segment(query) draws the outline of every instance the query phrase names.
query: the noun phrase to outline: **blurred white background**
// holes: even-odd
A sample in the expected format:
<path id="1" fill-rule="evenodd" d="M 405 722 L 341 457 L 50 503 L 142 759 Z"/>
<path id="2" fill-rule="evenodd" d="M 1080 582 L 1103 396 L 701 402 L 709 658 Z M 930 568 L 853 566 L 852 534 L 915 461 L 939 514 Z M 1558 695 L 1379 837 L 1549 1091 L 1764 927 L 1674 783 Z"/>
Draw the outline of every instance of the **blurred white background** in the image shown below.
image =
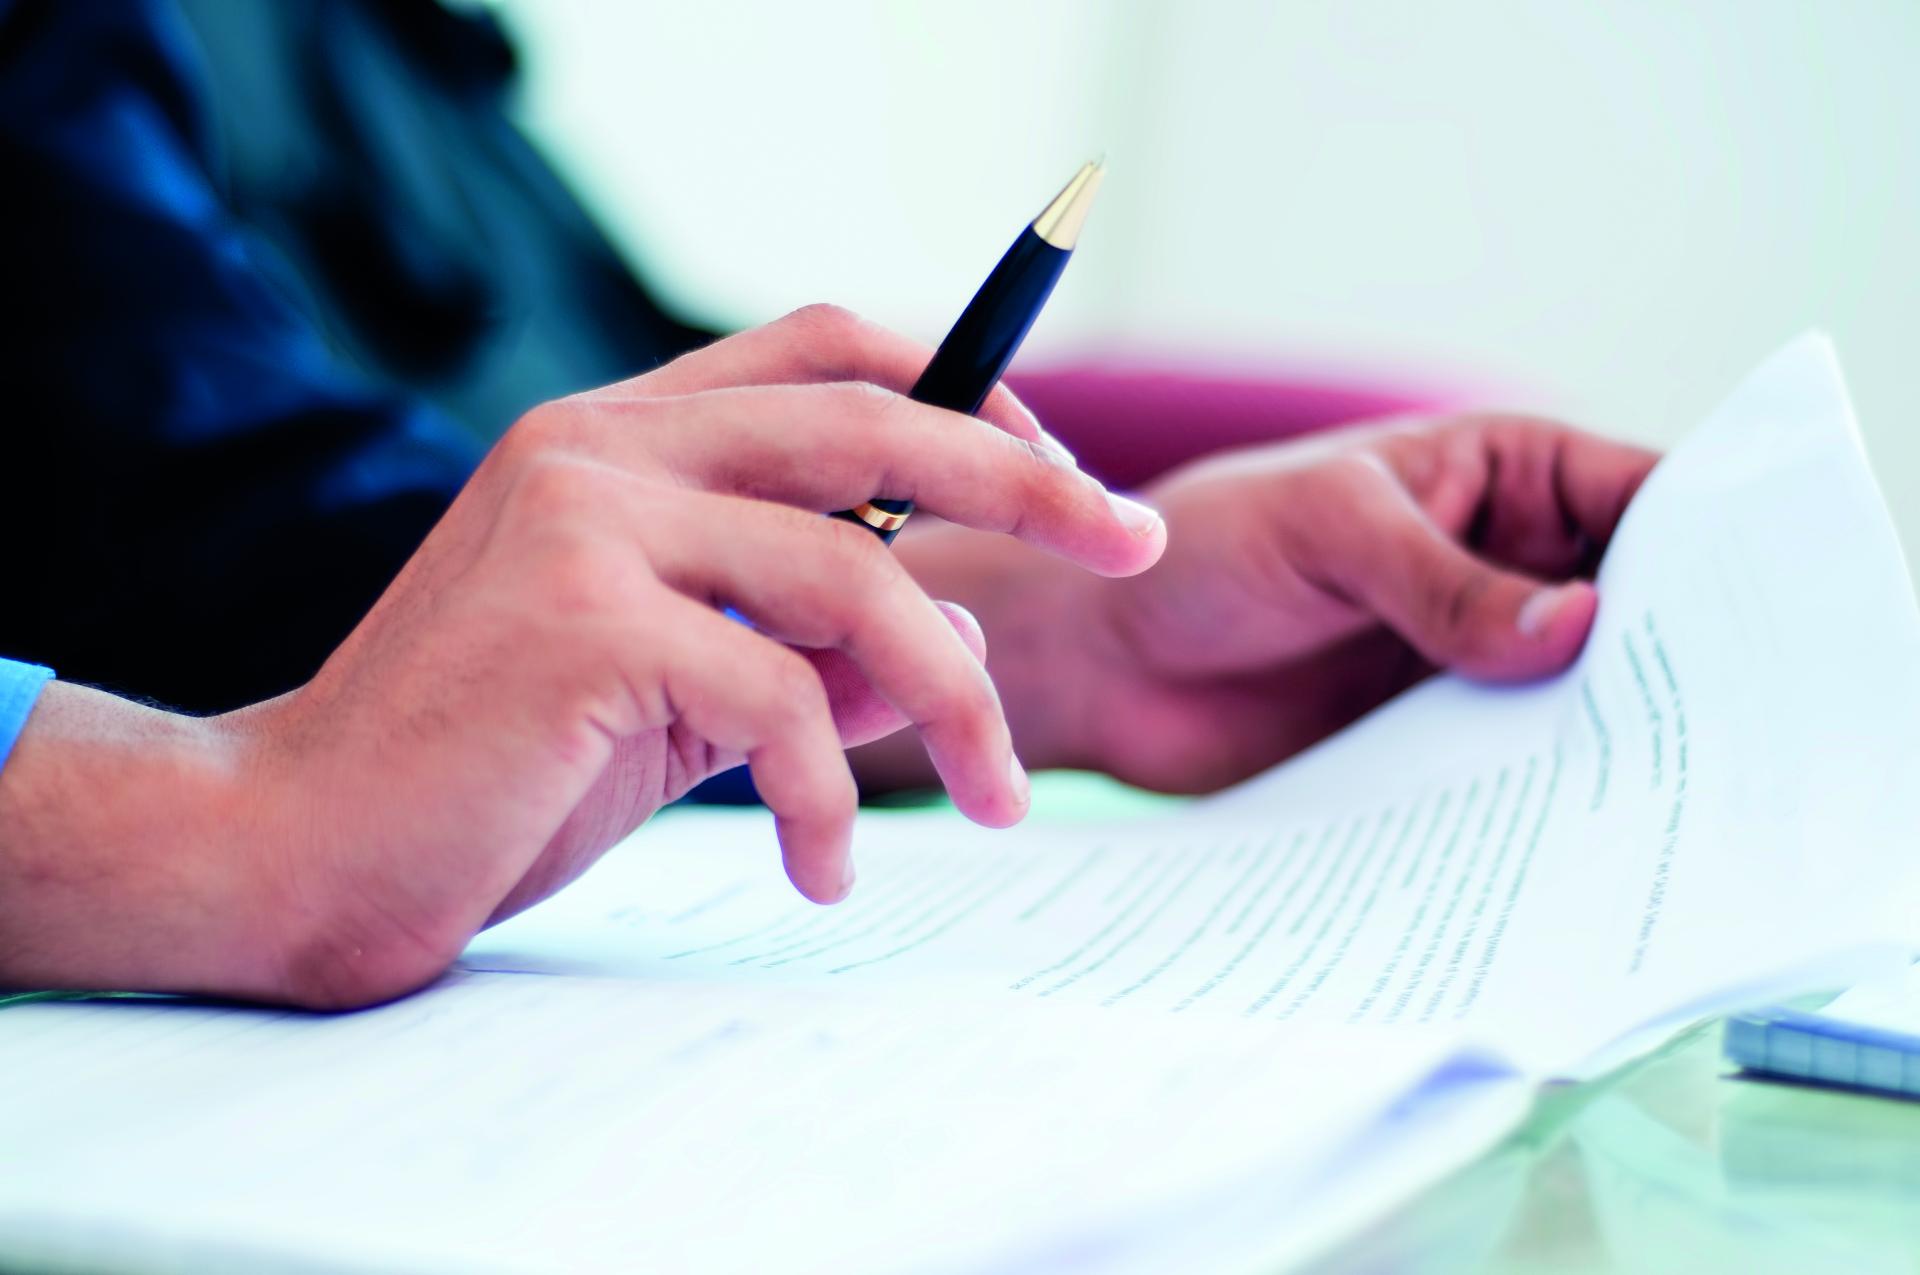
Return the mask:
<path id="1" fill-rule="evenodd" d="M 1087 156 L 1105 152 L 1111 171 L 1080 253 L 1029 347 L 1031 363 L 1084 351 L 1162 351 L 1210 364 L 1332 371 L 1455 386 L 1643 440 L 1669 441 L 1704 413 L 1748 367 L 1799 330 L 1820 325 L 1837 337 L 1872 455 L 1910 551 L 1920 549 L 1920 6 L 1913 0 L 1632 0 L 1599 6 L 1510 0 L 1266 0 L 969 0 L 963 4 L 769 0 L 502 0 L 527 55 L 526 120 L 668 299 L 711 322 L 756 323 L 810 300 L 834 299 L 934 341 L 1016 231 Z"/>

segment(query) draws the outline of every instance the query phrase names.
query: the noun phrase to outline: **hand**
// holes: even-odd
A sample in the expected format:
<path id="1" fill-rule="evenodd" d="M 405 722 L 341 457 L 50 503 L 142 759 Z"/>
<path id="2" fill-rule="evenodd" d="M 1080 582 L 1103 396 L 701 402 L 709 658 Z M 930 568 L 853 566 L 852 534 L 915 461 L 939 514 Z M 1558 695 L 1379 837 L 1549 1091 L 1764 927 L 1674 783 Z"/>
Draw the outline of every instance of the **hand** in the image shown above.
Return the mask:
<path id="1" fill-rule="evenodd" d="M 1597 604 L 1588 577 L 1624 509 L 1656 458 L 1651 452 L 1528 417 L 1468 415 L 1376 425 L 1221 455 L 1172 473 L 1144 493 L 1169 523 L 1169 549 L 1154 569 L 1125 581 L 1078 580 L 1012 545 L 994 546 L 952 529 L 929 530 L 902 549 L 922 584 L 964 602 L 982 619 L 1022 755 L 1031 763 L 1100 769 L 1149 788 L 1186 792 L 1211 790 L 1258 772 L 1338 729 L 1439 667 L 1493 682 L 1538 678 L 1566 666 L 1583 644 Z M 870 749 L 864 764 L 895 782 L 911 778 L 899 746 Z"/>
<path id="2" fill-rule="evenodd" d="M 819 515 L 877 495 L 907 498 L 953 522 L 1010 534 L 1088 569 L 1118 575 L 1145 569 L 1164 545 L 1161 520 L 1084 477 L 1004 391 L 975 419 L 923 406 L 901 396 L 930 351 L 837 311 L 816 308 L 713 346 L 629 383 L 537 408 L 511 430 L 365 620 L 303 689 L 191 730 L 177 719 L 143 728 L 214 751 L 214 761 L 173 767 L 156 823 L 187 807 L 165 866 L 28 856 L 51 839 L 97 850 L 71 764 L 76 739 L 99 738 L 59 715 L 62 702 L 87 720 L 112 711 L 58 687 L 51 724 L 30 726 L 0 788 L 0 936 L 32 932 L 52 945 L 0 944 L 0 977 L 17 982 L 209 991 L 340 1007 L 397 995 L 437 975 L 477 930 L 553 892 L 658 808 L 711 774 L 745 761 L 774 816 L 789 876 L 808 898 L 832 902 L 851 885 L 847 848 L 857 798 L 842 747 L 913 723 L 960 810 L 988 825 L 1020 819 L 1027 788 L 970 619 L 938 608 L 869 531 Z M 67 824 L 26 827 L 24 811 Z M 45 797 L 64 782 L 71 810 Z M 63 876 L 52 895 L 34 872 Z"/>

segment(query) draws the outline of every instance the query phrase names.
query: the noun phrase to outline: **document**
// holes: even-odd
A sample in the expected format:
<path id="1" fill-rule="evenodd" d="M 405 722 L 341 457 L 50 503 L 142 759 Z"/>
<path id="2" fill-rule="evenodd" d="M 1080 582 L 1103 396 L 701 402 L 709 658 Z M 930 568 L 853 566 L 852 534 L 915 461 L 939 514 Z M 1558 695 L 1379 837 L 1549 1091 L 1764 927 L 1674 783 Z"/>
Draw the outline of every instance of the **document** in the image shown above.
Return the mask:
<path id="1" fill-rule="evenodd" d="M 1494 688 L 1445 677 L 1417 689 L 1304 756 L 1189 812 L 1120 826 L 985 833 L 948 819 L 870 821 L 855 841 L 863 882 L 849 903 L 824 911 L 795 899 L 775 870 L 764 826 L 718 819 L 657 829 L 674 851 L 613 856 L 585 887 L 479 938 L 467 959 L 486 968 L 829 985 L 1001 994 L 1015 1000 L 1191 1018 L 1216 1014 L 1262 1021 L 1468 1027 L 1531 1072 L 1579 1075 L 1638 1029 L 1668 1027 L 1795 988 L 1844 985 L 1865 972 L 1897 969 L 1920 917 L 1920 623 L 1904 561 L 1867 467 L 1830 344 L 1809 336 L 1774 358 L 1656 469 L 1624 519 L 1598 578 L 1602 607 L 1585 651 L 1566 675 L 1531 687 Z"/>
<path id="2" fill-rule="evenodd" d="M 1822 1016 L 1851 1024 L 1920 1037 L 1920 965 L 1911 965 L 1897 974 L 1863 983 L 1850 988 L 1819 1011 Z"/>
<path id="3" fill-rule="evenodd" d="M 837 997 L 794 988 L 456 973 L 425 994 L 367 1013 L 321 1016 L 137 1002 L 14 1007 L 0 1017 L 9 1084 L 0 1101 L 0 1250 L 10 1266 L 214 1270 L 326 1269 L 486 1271 L 820 1271 L 1053 1267 L 1048 1251 L 1117 1244 L 1156 1214 L 1180 1216 L 1224 1184 L 1260 1184 L 1272 1200 L 1292 1199 L 1341 1148 L 1379 1123 L 1384 1107 L 1448 1067 L 1456 1048 L 1443 1037 L 1404 1043 L 1222 1020 L 1159 1036 L 1097 1011 Z"/>
<path id="4" fill-rule="evenodd" d="M 1046 1271 L 1273 1270 L 1308 1255 L 1498 1141 L 1542 1077 L 1584 1075 L 1698 1017 L 1897 969 L 1914 948 L 1920 813 L 1920 617 L 1827 343 L 1814 336 L 1773 358 L 1658 468 L 1627 515 L 1600 575 L 1601 612 L 1584 655 L 1562 678 L 1512 689 L 1438 678 L 1266 777 L 1160 818 L 986 832 L 944 815 L 874 815 L 855 834 L 863 878 L 851 901 L 823 910 L 792 896 L 760 814 L 675 811 L 655 821 L 566 892 L 479 938 L 441 985 L 391 1007 L 332 1017 L 154 1000 L 32 1005 L 0 1011 L 0 1263 L 85 1269 Z"/>

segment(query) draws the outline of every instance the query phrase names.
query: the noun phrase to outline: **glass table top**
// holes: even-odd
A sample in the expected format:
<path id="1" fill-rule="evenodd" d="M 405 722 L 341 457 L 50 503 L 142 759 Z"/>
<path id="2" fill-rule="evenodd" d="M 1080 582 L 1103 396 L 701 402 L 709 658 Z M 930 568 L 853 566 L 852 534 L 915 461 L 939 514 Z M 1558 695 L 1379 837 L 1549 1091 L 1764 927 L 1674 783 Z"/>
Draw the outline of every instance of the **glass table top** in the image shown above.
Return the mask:
<path id="1" fill-rule="evenodd" d="M 1500 1272 L 1912 1272 L 1920 1269 L 1920 1103 L 1744 1077 L 1721 1057 L 1718 1023 L 1695 1029 L 1658 1052 L 1596 1083 L 1548 1088 L 1528 1122 L 1483 1159 L 1438 1185 L 1316 1265 L 1315 1272 L 1457 1270 Z"/>

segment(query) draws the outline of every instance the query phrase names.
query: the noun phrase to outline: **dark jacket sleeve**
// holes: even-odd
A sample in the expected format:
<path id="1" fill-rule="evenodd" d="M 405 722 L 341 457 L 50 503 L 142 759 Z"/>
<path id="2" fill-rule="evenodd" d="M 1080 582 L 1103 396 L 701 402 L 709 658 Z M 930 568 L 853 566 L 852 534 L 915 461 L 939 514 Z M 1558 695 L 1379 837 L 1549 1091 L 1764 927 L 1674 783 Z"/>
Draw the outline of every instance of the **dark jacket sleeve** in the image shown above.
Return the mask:
<path id="1" fill-rule="evenodd" d="M 8 315 L 0 362 L 0 541 L 11 549 L 13 581 L 0 602 L 0 651 L 55 666 L 63 676 L 194 710 L 216 710 L 274 694 L 304 681 L 356 622 L 444 510 L 477 458 L 469 437 L 421 405 L 370 391 L 273 287 L 213 187 L 188 45 L 167 7 L 124 1 L 0 0 L 0 299 Z"/>

